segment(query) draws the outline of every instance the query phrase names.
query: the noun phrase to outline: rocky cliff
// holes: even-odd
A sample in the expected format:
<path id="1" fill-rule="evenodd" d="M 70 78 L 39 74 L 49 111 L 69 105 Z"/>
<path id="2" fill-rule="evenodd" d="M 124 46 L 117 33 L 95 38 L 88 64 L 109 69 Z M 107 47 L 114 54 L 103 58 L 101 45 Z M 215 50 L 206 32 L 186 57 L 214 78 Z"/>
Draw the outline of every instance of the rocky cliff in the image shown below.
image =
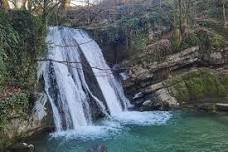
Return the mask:
<path id="1" fill-rule="evenodd" d="M 128 72 L 129 78 L 124 83 L 125 90 L 133 104 L 140 110 L 167 110 L 171 108 L 176 108 L 187 103 L 191 103 L 194 102 L 200 104 L 200 101 L 210 98 L 223 98 L 222 102 L 227 102 L 227 77 L 228 49 L 226 42 L 220 42 L 219 40 L 215 40 L 218 35 L 214 33 L 210 32 L 204 29 L 197 30 L 197 33 L 203 31 L 207 36 L 209 40 L 205 43 L 200 41 L 196 46 L 189 45 L 187 49 L 173 50 L 171 39 L 162 39 L 147 46 L 145 50 L 141 54 L 140 58 L 134 58 L 123 63 Z M 199 34 L 196 38 L 200 38 Z M 223 45 L 216 45 L 221 44 Z"/>

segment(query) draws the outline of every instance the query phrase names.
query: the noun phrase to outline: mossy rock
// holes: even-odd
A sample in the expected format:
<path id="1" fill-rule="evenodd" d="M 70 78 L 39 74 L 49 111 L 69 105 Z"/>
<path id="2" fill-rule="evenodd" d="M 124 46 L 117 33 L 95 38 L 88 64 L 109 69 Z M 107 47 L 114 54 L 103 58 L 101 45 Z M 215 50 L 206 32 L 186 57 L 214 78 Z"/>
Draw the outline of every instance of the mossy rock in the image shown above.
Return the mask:
<path id="1" fill-rule="evenodd" d="M 13 118 L 17 117 L 26 118 L 28 115 L 30 111 L 30 105 L 31 103 L 30 96 L 28 93 L 22 92 L 7 98 L 0 101 L 0 130 L 3 129 L 5 124 L 7 124 L 7 122 Z"/>
<path id="2" fill-rule="evenodd" d="M 12 121 L 14 121 L 14 119 L 19 119 L 23 121 L 29 120 L 28 119 L 29 115 L 31 111 L 31 104 L 30 94 L 25 92 L 21 92 L 11 96 L 2 100 L 0 100 L 0 151 L 2 150 L 14 142 L 15 139 L 14 138 L 12 139 L 7 136 L 6 132 L 8 132 L 7 130 L 7 126 L 11 124 Z"/>
<path id="3" fill-rule="evenodd" d="M 195 100 L 199 100 L 205 98 L 216 98 L 225 97 L 227 96 L 228 82 L 228 76 L 222 76 L 215 72 L 216 71 L 205 69 L 200 69 L 200 70 L 189 72 L 185 74 L 178 76 L 175 78 L 166 82 L 167 87 L 170 88 L 171 92 L 177 99 L 180 103 Z"/>
<path id="4" fill-rule="evenodd" d="M 221 78 L 222 76 L 221 81 L 221 82 L 224 86 L 227 92 L 228 90 L 228 75 L 222 75 Z"/>
<path id="5" fill-rule="evenodd" d="M 178 99 L 176 100 L 183 102 L 187 100 L 189 100 L 190 95 L 189 92 L 189 91 L 184 81 L 180 81 L 182 82 L 178 83 L 171 87 L 171 91 L 173 95 Z"/>

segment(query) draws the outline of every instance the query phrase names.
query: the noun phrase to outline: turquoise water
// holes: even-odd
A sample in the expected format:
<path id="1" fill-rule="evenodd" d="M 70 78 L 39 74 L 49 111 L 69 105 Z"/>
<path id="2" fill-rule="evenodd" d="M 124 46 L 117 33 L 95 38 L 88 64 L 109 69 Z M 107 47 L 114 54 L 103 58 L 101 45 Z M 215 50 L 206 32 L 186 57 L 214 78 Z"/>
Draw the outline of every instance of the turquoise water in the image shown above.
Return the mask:
<path id="1" fill-rule="evenodd" d="M 129 113 L 120 117 L 110 120 L 104 120 L 96 124 L 99 126 L 80 130 L 77 132 L 66 132 L 48 135 L 42 135 L 33 139 L 32 142 L 36 148 L 36 152 L 84 152 L 88 149 L 99 144 L 103 144 L 107 146 L 109 152 L 183 152 L 228 152 L 228 115 L 224 114 L 214 114 L 190 112 L 154 112 L 152 113 L 145 113 L 141 115 Z M 134 119 L 135 116 L 138 120 Z"/>

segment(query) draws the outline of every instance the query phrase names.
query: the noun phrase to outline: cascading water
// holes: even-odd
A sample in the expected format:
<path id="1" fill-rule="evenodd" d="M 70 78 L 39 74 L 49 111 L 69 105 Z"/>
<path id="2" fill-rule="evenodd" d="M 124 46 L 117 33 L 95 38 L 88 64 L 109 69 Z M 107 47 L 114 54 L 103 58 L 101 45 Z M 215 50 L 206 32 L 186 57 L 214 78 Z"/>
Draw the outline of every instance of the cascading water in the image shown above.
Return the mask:
<path id="1" fill-rule="evenodd" d="M 93 100 L 101 112 L 105 114 L 108 113 L 114 116 L 127 109 L 128 101 L 124 95 L 122 87 L 113 75 L 111 70 L 105 61 L 102 52 L 97 43 L 88 36 L 84 31 L 65 27 L 50 27 L 47 38 L 48 50 L 47 59 L 41 63 L 39 75 L 42 76 L 45 82 L 45 90 L 51 104 L 53 113 L 55 126 L 57 131 L 73 129 L 76 129 L 81 126 L 86 126 L 92 124 L 92 113 L 91 104 Z M 102 98 L 100 97 L 90 89 L 90 83 L 86 77 L 88 72 L 93 74 L 95 78 L 97 84 L 97 89 L 101 90 Z M 83 66 L 83 58 L 89 66 L 90 67 Z"/>

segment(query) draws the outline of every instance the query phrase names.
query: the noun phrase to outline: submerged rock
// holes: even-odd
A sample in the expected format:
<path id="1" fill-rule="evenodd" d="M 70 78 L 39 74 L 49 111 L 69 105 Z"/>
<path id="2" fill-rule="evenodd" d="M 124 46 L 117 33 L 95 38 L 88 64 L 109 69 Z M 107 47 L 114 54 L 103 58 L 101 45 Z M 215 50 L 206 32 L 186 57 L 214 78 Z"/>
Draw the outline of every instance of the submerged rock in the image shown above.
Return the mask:
<path id="1" fill-rule="evenodd" d="M 94 147 L 86 151 L 89 152 L 108 152 L 107 147 L 104 145 L 98 145 Z"/>

